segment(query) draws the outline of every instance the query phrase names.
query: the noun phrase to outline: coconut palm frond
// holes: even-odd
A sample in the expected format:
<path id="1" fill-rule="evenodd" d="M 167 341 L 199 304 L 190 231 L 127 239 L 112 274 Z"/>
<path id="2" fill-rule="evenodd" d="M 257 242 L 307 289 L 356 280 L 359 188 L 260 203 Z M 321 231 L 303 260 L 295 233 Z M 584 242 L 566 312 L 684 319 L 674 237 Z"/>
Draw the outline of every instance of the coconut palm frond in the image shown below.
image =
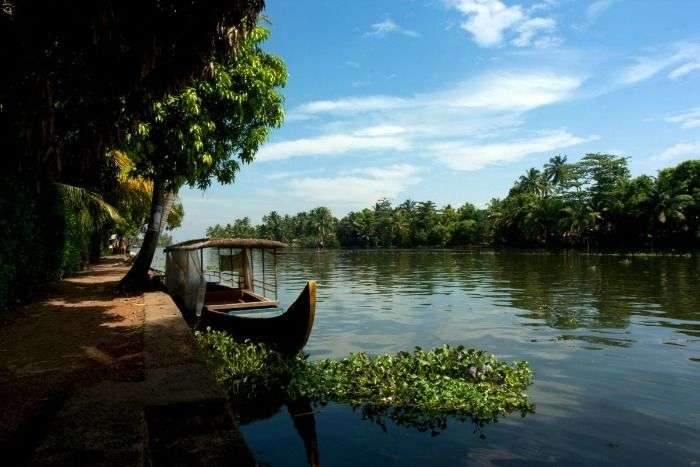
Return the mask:
<path id="1" fill-rule="evenodd" d="M 117 209 L 103 199 L 100 195 L 96 193 L 81 187 L 60 183 L 55 183 L 54 186 L 58 194 L 67 207 L 80 211 L 90 211 L 96 224 L 103 224 L 108 221 L 119 223 L 125 222 L 124 221 Z"/>
<path id="2" fill-rule="evenodd" d="M 119 192 L 118 197 L 120 201 L 119 206 L 123 205 L 131 207 L 137 207 L 143 210 L 147 211 L 150 206 L 153 189 L 153 182 L 145 178 L 133 175 L 135 165 L 128 155 L 121 151 L 115 150 L 109 153 L 118 169 L 117 178 Z"/>

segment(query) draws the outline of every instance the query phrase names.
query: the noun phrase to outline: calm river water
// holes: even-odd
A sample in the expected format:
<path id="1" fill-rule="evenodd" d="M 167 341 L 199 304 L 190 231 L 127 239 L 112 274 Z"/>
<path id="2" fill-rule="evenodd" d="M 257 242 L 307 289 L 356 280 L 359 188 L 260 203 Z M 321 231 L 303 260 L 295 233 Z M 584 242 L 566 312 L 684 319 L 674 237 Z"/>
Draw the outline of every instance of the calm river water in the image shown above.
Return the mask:
<path id="1" fill-rule="evenodd" d="M 418 346 L 433 347 L 446 343 L 482 348 L 505 360 L 523 359 L 530 362 L 536 378 L 529 391 L 537 411 L 523 418 L 516 413 L 475 431 L 474 424 L 449 420 L 447 429 L 436 435 L 388 423 L 385 430 L 344 405 L 330 405 L 314 409 L 321 465 L 342 466 L 377 465 L 589 465 L 612 464 L 645 465 L 700 465 L 700 258 L 592 256 L 570 253 L 554 254 L 519 252 L 409 251 L 333 251 L 320 253 L 294 252 L 280 256 L 280 298 L 284 307 L 293 301 L 308 278 L 319 281 L 316 323 L 306 350 L 313 358 L 340 357 L 350 352 L 393 353 Z M 308 465 L 304 445 L 286 408 L 269 417 L 241 426 L 246 442 L 260 463 L 268 466 Z"/>

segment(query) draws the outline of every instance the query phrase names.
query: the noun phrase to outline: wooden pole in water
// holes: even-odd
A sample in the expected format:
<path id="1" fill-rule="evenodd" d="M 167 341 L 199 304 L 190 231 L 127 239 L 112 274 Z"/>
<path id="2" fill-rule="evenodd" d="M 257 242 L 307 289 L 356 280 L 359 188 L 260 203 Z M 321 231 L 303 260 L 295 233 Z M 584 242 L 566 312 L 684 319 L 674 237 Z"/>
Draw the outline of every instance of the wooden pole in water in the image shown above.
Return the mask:
<path id="1" fill-rule="evenodd" d="M 262 288 L 263 294 L 261 295 L 265 296 L 266 292 L 265 279 L 265 249 L 261 250 L 262 262 Z"/>
<path id="2" fill-rule="evenodd" d="M 276 247 L 273 251 L 274 274 L 274 281 L 275 291 L 274 289 L 275 296 L 275 300 L 279 299 L 278 298 L 278 294 L 277 290 L 278 288 L 278 284 L 277 279 L 278 281 L 277 274 L 277 251 Z"/>

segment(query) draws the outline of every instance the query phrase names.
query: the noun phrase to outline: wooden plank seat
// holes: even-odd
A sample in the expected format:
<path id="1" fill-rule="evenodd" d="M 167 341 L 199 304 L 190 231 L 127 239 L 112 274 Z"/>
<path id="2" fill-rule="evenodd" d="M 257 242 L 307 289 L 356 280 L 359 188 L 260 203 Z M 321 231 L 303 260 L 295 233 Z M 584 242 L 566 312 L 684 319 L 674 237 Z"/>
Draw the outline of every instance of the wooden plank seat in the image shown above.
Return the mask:
<path id="1" fill-rule="evenodd" d="M 246 289 L 236 289 L 218 285 L 211 288 L 214 290 L 207 290 L 205 297 L 205 305 L 213 310 L 224 310 L 247 309 L 266 308 L 277 307 L 279 303 L 277 300 L 271 300 Z"/>

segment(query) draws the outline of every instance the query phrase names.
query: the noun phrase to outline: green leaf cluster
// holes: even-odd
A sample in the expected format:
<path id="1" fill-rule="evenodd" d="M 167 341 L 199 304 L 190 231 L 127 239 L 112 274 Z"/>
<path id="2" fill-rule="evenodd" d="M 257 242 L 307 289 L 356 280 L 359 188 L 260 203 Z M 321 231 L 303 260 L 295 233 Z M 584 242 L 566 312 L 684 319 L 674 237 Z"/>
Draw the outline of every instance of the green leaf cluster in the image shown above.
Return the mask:
<path id="1" fill-rule="evenodd" d="M 241 403 L 252 402 L 266 395 L 279 399 L 288 400 L 307 398 L 319 403 L 334 402 L 347 403 L 360 408 L 364 416 L 383 424 L 383 418 L 388 417 L 397 423 L 434 431 L 445 426 L 447 416 L 473 420 L 480 423 L 494 421 L 500 416 L 518 410 L 523 415 L 535 409 L 526 392 L 533 379 L 533 373 L 526 362 L 506 363 L 481 350 L 444 346 L 427 351 L 417 347 L 411 352 L 401 352 L 395 355 L 370 356 L 364 353 L 351 354 L 343 359 L 325 359 L 311 362 L 305 355 L 285 357 L 260 344 L 250 342 L 240 343 L 223 333 L 215 331 L 196 334 L 198 344 L 215 370 L 217 378 L 230 388 L 233 399 Z"/>
<path id="2" fill-rule="evenodd" d="M 179 93 L 169 95 L 154 103 L 150 112 L 129 135 L 126 150 L 135 162 L 135 173 L 150 180 L 159 181 L 168 190 L 175 190 L 184 184 L 204 189 L 214 180 L 225 184 L 232 183 L 241 163 L 251 162 L 272 128 L 281 126 L 284 116 L 283 99 L 278 90 L 287 83 L 287 71 L 281 58 L 263 51 L 260 44 L 268 37 L 268 31 L 258 25 L 247 35 L 234 54 L 225 59 L 211 62 L 204 78 L 195 81 Z"/>

